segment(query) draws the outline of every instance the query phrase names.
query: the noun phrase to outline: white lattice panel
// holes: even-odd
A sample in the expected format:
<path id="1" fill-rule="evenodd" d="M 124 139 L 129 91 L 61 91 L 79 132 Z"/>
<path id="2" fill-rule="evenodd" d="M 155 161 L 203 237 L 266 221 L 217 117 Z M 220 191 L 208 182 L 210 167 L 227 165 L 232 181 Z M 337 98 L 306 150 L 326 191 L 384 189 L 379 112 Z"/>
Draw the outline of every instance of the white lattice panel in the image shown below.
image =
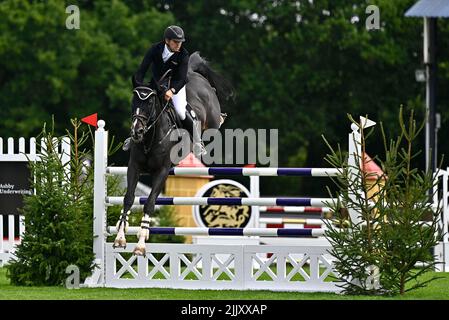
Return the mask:
<path id="1" fill-rule="evenodd" d="M 332 262 L 326 258 L 328 247 L 271 246 L 255 245 L 237 245 L 147 244 L 146 248 L 147 252 L 146 257 L 136 257 L 131 255 L 135 244 L 128 244 L 127 249 L 113 249 L 109 242 L 106 246 L 106 286 L 123 288 L 130 287 L 152 287 L 194 289 L 226 289 L 245 290 L 249 289 L 283 291 L 340 291 L 335 282 L 329 281 L 334 274 Z"/>

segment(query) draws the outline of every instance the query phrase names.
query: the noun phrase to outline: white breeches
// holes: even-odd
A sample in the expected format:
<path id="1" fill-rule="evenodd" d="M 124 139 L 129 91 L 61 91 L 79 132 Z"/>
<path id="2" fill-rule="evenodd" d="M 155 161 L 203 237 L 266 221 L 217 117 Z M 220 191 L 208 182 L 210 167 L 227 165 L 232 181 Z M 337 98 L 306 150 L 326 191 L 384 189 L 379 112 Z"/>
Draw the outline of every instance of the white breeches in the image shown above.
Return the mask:
<path id="1" fill-rule="evenodd" d="M 174 95 L 173 95 L 172 99 L 173 101 L 174 107 L 181 120 L 184 120 L 186 116 L 185 114 L 186 110 L 187 101 L 186 100 L 186 90 L 184 85 L 179 91 L 179 92 Z"/>

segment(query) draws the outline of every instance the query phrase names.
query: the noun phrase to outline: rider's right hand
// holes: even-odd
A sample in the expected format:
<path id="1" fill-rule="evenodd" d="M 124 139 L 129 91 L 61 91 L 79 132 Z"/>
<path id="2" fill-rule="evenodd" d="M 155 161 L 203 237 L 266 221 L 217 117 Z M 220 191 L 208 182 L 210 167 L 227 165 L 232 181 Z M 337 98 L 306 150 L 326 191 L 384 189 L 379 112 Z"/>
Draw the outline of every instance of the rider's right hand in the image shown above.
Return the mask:
<path id="1" fill-rule="evenodd" d="M 173 91 L 171 90 L 167 90 L 165 93 L 164 97 L 166 101 L 169 101 L 173 96 Z"/>

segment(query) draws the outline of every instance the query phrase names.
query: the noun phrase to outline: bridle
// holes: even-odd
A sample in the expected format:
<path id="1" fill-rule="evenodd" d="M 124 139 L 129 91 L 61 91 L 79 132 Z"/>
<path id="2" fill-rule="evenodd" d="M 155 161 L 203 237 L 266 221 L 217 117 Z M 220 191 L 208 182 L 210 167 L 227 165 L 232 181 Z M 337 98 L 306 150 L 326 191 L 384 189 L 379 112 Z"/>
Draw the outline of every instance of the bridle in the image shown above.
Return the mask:
<path id="1" fill-rule="evenodd" d="M 167 107 L 168 106 L 168 102 L 167 102 L 161 111 L 157 116 L 155 120 L 149 124 L 148 125 L 149 117 L 146 116 L 142 114 L 136 113 L 138 114 L 133 114 L 132 118 L 132 122 L 133 124 L 136 120 L 141 122 L 141 123 L 144 128 L 144 135 L 156 124 Z M 133 92 L 135 92 L 139 98 L 140 100 L 144 101 L 148 99 L 153 95 L 157 97 L 157 96 L 153 89 L 150 88 L 145 86 L 141 86 L 134 88 Z M 142 89 L 147 90 L 150 92 L 148 93 L 139 91 L 138 89 Z"/>
<path id="2" fill-rule="evenodd" d="M 145 136 L 149 130 L 150 130 L 155 126 L 162 115 L 169 105 L 169 101 L 168 100 L 162 109 L 153 121 L 149 125 L 148 123 L 150 119 L 148 116 L 139 113 L 139 108 L 137 109 L 137 113 L 133 114 L 132 119 L 133 126 L 135 126 L 135 121 L 139 121 L 144 129 L 143 136 Z M 153 94 L 157 100 L 158 98 L 156 92 L 152 89 L 148 87 L 144 86 L 139 86 L 134 88 L 133 92 L 135 92 L 140 100 L 143 101 L 149 99 Z M 159 143 L 166 138 L 171 131 L 171 128 L 159 142 Z M 151 145 L 154 139 L 155 135 L 154 129 L 153 132 L 150 145 Z M 149 93 L 139 91 L 139 89 L 144 89 L 145 91 L 149 91 Z M 150 150 L 145 146 L 145 154 Z"/>

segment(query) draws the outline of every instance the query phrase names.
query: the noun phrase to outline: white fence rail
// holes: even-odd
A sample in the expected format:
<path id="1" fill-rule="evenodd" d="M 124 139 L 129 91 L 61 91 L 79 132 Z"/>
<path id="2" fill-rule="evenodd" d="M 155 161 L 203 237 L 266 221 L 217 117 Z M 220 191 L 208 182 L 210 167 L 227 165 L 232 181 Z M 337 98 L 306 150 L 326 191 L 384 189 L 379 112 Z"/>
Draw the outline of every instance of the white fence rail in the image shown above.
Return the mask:
<path id="1" fill-rule="evenodd" d="M 4 212 L 3 208 L 0 208 L 0 267 L 4 265 L 13 257 L 16 245 L 21 242 L 21 237 L 25 231 L 24 216 L 8 212 Z M 36 140 L 34 137 L 27 140 L 23 137 L 16 139 L 10 137 L 6 139 L 0 138 L 0 166 L 2 162 L 22 162 L 26 163 L 30 161 L 39 161 L 42 153 L 46 150 L 45 142 L 42 138 L 40 147 L 36 144 Z M 58 147 L 58 152 L 64 164 L 70 161 L 70 139 L 67 137 L 62 137 L 60 145 L 57 138 L 53 144 Z M 2 181 L 0 176 L 0 182 Z"/>

